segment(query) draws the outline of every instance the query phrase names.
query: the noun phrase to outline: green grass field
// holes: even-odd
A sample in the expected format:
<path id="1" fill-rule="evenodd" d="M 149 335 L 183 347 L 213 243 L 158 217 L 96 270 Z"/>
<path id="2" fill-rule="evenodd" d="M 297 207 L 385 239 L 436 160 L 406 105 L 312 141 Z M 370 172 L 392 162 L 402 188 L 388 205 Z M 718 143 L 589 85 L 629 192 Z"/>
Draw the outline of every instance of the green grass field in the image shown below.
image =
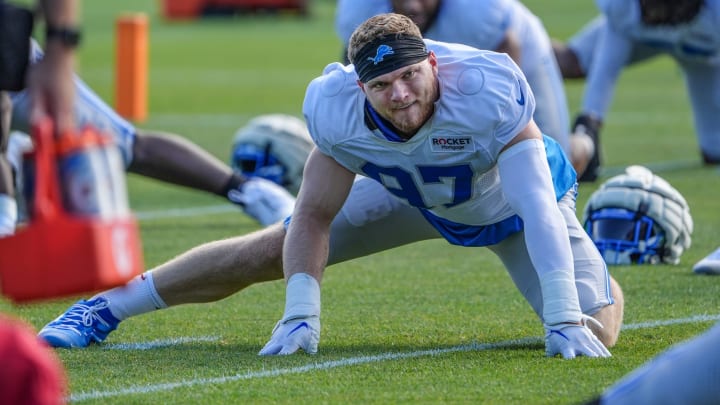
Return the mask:
<path id="1" fill-rule="evenodd" d="M 284 283 L 259 284 L 217 303 L 179 307 L 127 320 L 104 344 L 83 350 L 58 350 L 69 377 L 71 401 L 79 403 L 147 404 L 151 403 L 206 404 L 249 403 L 457 403 L 578 404 L 667 347 L 702 332 L 720 318 L 720 277 L 693 276 L 691 265 L 720 244 L 720 171 L 701 166 L 689 105 L 679 71 L 669 59 L 662 58 L 624 71 L 602 135 L 606 175 L 616 174 L 629 164 L 645 164 L 674 185 L 688 200 L 695 223 L 693 244 L 677 266 L 612 267 L 612 274 L 624 288 L 626 327 L 610 359 L 545 359 L 541 324 L 511 283 L 499 261 L 488 250 L 452 247 L 441 241 L 424 242 L 332 267 L 325 275 L 323 293 L 323 327 L 320 354 L 265 358 L 257 356 L 284 308 Z M 85 40 L 80 53 L 79 73 L 95 91 L 112 105 L 114 73 L 114 19 L 124 12 L 145 11 L 151 20 L 149 119 L 138 125 L 182 134 L 226 161 L 234 131 L 255 114 L 282 112 L 299 116 L 305 86 L 328 63 L 339 58 L 340 46 L 333 29 L 334 2 L 314 0 L 310 18 L 287 15 L 268 15 L 186 22 L 163 21 L 156 2 L 128 0 L 121 2 L 83 1 Z M 258 226 L 219 198 L 130 175 L 128 179 L 131 203 L 140 218 L 146 265 L 150 268 L 202 242 L 252 232 Z M 542 18 L 553 38 L 566 39 L 596 14 L 592 2 L 529 0 L 525 3 Z M 19 306 L 2 299 L 0 309 L 27 320 L 38 329 L 62 312 L 79 297 Z M 174 217 L 162 215 L 169 208 L 219 207 L 218 212 Z M 583 83 L 567 82 L 571 113 L 576 114 Z M 599 183 L 581 185 L 577 206 L 581 208 Z"/>

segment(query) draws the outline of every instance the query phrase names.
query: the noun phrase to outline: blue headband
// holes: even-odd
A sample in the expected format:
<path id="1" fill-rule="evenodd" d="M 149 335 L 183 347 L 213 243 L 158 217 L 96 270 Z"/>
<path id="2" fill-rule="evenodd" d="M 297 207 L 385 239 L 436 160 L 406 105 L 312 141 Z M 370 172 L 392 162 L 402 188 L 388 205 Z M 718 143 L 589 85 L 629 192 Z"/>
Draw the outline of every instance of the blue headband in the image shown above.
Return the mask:
<path id="1" fill-rule="evenodd" d="M 357 73 L 361 82 L 365 83 L 379 76 L 403 67 L 418 63 L 427 58 L 428 52 L 424 42 L 421 37 L 398 34 L 396 35 L 386 36 L 380 37 L 368 43 L 361 48 L 357 54 L 353 63 Z"/>

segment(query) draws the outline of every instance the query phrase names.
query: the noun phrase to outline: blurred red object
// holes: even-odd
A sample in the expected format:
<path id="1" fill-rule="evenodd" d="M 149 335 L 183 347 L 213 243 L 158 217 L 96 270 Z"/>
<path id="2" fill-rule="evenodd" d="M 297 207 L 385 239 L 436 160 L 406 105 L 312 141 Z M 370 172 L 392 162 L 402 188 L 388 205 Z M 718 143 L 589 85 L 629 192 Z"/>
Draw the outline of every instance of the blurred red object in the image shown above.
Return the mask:
<path id="1" fill-rule="evenodd" d="M 0 403 L 18 405 L 47 405 L 64 404 L 67 388 L 66 377 L 61 363 L 54 353 L 34 332 L 30 326 L 21 321 L 0 314 L 0 364 Z"/>
<path id="2" fill-rule="evenodd" d="M 230 15 L 240 12 L 246 11 L 255 12 L 261 10 L 287 10 L 299 13 L 301 15 L 306 15 L 308 11 L 308 0 L 162 0 L 162 6 L 163 16 L 167 19 L 192 19 L 208 15 Z"/>

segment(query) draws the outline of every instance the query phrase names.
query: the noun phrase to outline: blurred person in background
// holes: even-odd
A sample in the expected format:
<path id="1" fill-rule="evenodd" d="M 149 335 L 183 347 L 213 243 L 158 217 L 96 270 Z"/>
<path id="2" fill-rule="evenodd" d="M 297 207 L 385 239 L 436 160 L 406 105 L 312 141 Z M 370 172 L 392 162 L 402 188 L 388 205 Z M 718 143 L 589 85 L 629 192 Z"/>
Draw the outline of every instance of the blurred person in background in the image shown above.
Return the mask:
<path id="1" fill-rule="evenodd" d="M 585 405 L 634 405 L 638 404 L 671 405 L 681 404 L 690 405 L 715 405 L 720 401 L 720 332 L 720 322 L 706 332 L 666 350 L 622 378 L 595 398 L 585 403 Z"/>
<path id="2" fill-rule="evenodd" d="M 598 0 L 598 5 L 602 14 L 589 23 L 566 43 L 554 42 L 553 47 L 564 77 L 569 78 L 586 78 L 580 114 L 576 118 L 574 132 L 588 134 L 595 142 L 595 153 L 587 170 L 588 176 L 597 177 L 601 163 L 599 133 L 607 114 L 618 78 L 625 67 L 665 54 L 675 60 L 682 71 L 693 111 L 694 123 L 702 161 L 708 165 L 720 165 L 720 28 L 720 0 Z"/>
<path id="3" fill-rule="evenodd" d="M 28 107 L 28 119 L 32 124 L 49 117 L 55 122 L 56 133 L 60 134 L 73 129 L 75 125 L 71 107 L 75 99 L 74 88 L 72 82 L 75 59 L 75 50 L 80 40 L 78 4 L 77 0 L 43 0 L 38 3 L 38 12 L 45 20 L 45 45 L 47 49 L 47 57 L 40 63 L 28 67 L 30 38 L 33 28 L 33 15 L 30 10 L 15 6 L 3 0 L 0 3 L 0 64 L 0 236 L 5 236 L 13 233 L 17 219 L 17 207 L 11 166 L 6 155 L 10 131 L 9 129 L 12 105 L 6 91 L 19 91 L 27 87 L 30 100 Z"/>

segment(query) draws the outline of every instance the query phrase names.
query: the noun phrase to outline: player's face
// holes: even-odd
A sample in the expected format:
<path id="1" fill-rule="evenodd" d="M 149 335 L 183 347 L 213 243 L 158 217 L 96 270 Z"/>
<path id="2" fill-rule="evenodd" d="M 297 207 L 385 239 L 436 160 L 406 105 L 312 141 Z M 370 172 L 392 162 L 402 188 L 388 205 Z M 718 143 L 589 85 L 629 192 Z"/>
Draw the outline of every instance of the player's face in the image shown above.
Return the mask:
<path id="1" fill-rule="evenodd" d="M 365 83 L 360 83 L 370 104 L 381 116 L 387 120 L 403 135 L 409 138 L 429 119 L 434 110 L 434 104 L 438 96 L 437 63 L 435 55 L 431 52 L 426 60 L 419 63 L 407 66 L 377 77 Z"/>
<path id="2" fill-rule="evenodd" d="M 440 0 L 392 0 L 393 11 L 399 14 L 405 15 L 412 19 L 415 24 L 419 27 L 421 31 L 425 31 L 436 13 L 440 3 Z"/>

